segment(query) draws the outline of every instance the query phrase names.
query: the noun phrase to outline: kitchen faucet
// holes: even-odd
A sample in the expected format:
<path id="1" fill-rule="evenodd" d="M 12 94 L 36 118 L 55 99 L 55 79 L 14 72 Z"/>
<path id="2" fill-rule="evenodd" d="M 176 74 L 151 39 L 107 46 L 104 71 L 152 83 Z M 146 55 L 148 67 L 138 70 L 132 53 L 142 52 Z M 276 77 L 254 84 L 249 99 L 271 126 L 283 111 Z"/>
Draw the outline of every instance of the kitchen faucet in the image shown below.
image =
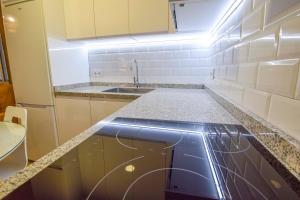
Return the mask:
<path id="1" fill-rule="evenodd" d="M 134 86 L 135 84 L 136 88 L 139 88 L 140 87 L 139 78 L 139 70 L 138 65 L 136 59 L 133 60 L 135 66 L 136 72 L 133 78 Z"/>

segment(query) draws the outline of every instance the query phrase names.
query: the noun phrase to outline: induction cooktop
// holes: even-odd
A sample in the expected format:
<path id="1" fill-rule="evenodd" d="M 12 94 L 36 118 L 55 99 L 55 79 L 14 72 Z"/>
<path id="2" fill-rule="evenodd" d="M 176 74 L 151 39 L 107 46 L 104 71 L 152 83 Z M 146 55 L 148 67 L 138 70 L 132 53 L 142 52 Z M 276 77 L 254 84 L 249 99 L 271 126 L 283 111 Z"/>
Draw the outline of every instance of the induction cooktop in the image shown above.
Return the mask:
<path id="1" fill-rule="evenodd" d="M 103 122 L 104 126 L 91 137 L 51 166 L 37 175 L 13 193 L 6 199 L 17 199 L 21 197 L 31 199 L 83 199 L 126 200 L 164 200 L 237 199 L 261 200 L 272 199 L 300 199 L 299 181 L 292 175 L 258 142 L 256 138 L 240 125 L 216 124 L 125 118 L 117 118 L 110 122 Z"/>

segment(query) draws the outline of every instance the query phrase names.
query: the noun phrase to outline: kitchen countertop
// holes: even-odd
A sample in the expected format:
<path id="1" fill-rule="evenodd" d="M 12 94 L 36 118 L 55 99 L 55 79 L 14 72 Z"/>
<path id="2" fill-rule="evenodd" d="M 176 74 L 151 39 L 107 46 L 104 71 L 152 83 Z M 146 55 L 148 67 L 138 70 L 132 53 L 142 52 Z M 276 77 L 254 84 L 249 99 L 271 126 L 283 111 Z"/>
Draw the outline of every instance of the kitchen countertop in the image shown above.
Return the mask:
<path id="1" fill-rule="evenodd" d="M 103 91 L 115 88 L 117 87 L 107 86 L 82 86 L 80 87 L 71 88 L 61 89 L 55 89 L 55 96 L 61 96 L 80 97 L 98 98 L 117 99 L 131 99 L 133 100 L 138 98 L 139 96 L 140 98 L 140 94 L 127 93 L 123 93 L 121 94 L 115 93 L 103 92 Z"/>
<path id="2" fill-rule="evenodd" d="M 198 89 L 156 89 L 151 92 L 141 95 L 137 95 L 135 96 L 140 97 L 107 118 L 104 121 L 110 121 L 117 117 L 128 117 L 152 119 L 171 120 L 182 121 L 220 123 L 229 124 L 241 124 L 233 117 L 204 90 Z M 0 181 L 0 199 L 4 197 L 11 192 L 23 184 L 44 169 L 73 149 L 103 127 L 103 120 L 102 121 L 93 126 L 51 152 L 37 161 L 25 168 L 25 169 L 9 179 L 4 181 Z M 96 87 L 94 86 L 86 87 L 56 91 L 56 96 L 69 96 L 70 92 L 74 96 L 82 96 L 82 90 L 86 96 L 86 94 L 91 95 L 114 87 Z"/>
<path id="3" fill-rule="evenodd" d="M 138 99 L 109 117 L 108 119 L 111 119 L 115 117 L 124 117 L 169 120 L 184 121 L 199 122 L 215 123 L 236 124 L 240 123 L 234 118 L 221 106 L 202 89 L 180 89 L 160 88 L 146 94 L 139 94 L 125 93 L 121 94 L 102 92 L 116 87 L 109 86 L 84 86 L 75 88 L 56 90 L 55 93 L 56 96 L 85 97 L 107 98 L 112 99 L 112 98 L 129 99 Z"/>
<path id="4" fill-rule="evenodd" d="M 121 94 L 102 92 L 115 87 L 103 86 L 85 86 L 76 88 L 56 91 L 56 96 L 66 96 L 89 97 L 118 98 L 134 97 L 133 99 L 140 98 L 110 116 L 108 119 L 111 119 L 115 117 L 125 117 L 136 118 L 153 119 L 198 122 L 216 123 L 235 124 L 239 124 L 239 122 L 234 118 L 221 106 L 212 98 L 209 95 L 204 89 L 176 89 L 164 88 L 156 89 L 151 92 L 142 95 L 140 94 L 132 94 L 125 93 Z"/>
<path id="5" fill-rule="evenodd" d="M 216 123 L 233 124 L 241 124 L 233 117 L 220 105 L 212 98 L 209 96 L 205 90 L 191 89 L 157 89 L 149 93 L 142 96 L 137 100 L 115 113 L 109 118 L 117 117 L 140 118 L 150 119 L 182 121 L 199 122 Z"/>
<path id="6" fill-rule="evenodd" d="M 84 87 L 79 87 L 67 89 L 57 90 L 57 92 L 61 92 L 68 93 L 68 92 L 73 93 L 80 93 L 78 94 L 87 93 L 97 93 L 113 88 L 110 86 L 82 86 Z"/>

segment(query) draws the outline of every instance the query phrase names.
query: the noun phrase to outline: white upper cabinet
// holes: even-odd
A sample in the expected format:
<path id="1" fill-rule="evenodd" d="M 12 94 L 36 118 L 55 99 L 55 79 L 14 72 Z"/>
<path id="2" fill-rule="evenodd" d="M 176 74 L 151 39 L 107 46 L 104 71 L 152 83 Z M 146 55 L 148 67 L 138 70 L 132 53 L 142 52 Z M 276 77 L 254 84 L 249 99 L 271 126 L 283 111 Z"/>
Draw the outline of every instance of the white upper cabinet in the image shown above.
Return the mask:
<path id="1" fill-rule="evenodd" d="M 67 39 L 73 39 L 90 38 L 123 35 L 147 33 L 169 32 L 168 31 L 174 32 L 174 27 L 168 25 L 171 20 L 171 15 L 168 0 L 84 0 L 86 1 L 78 0 L 64 0 L 64 7 Z"/>
<path id="2" fill-rule="evenodd" d="M 94 9 L 94 0 L 64 0 L 64 5 L 65 17 L 66 27 L 67 39 L 73 39 L 88 38 L 95 37 L 95 30 Z"/>
<path id="3" fill-rule="evenodd" d="M 103 36 L 124 35 L 129 34 L 128 4 L 128 0 L 94 0 L 95 22 L 96 32 L 96 36 L 100 37 Z"/>
<path id="4" fill-rule="evenodd" d="M 169 5 L 168 0 L 129 0 L 129 25 L 130 33 L 133 34 L 143 33 L 162 32 L 168 32 L 169 26 Z"/>

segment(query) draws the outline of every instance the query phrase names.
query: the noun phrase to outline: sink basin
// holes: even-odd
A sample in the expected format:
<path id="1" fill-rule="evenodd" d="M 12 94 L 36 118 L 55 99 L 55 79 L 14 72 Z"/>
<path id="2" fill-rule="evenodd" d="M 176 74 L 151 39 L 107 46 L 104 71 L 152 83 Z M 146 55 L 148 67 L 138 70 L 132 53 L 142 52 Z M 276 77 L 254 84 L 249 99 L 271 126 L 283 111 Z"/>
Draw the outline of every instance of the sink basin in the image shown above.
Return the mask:
<path id="1" fill-rule="evenodd" d="M 130 93 L 143 94 L 153 91 L 153 89 L 139 88 L 115 88 L 111 89 L 103 91 L 103 92 L 116 93 Z"/>

